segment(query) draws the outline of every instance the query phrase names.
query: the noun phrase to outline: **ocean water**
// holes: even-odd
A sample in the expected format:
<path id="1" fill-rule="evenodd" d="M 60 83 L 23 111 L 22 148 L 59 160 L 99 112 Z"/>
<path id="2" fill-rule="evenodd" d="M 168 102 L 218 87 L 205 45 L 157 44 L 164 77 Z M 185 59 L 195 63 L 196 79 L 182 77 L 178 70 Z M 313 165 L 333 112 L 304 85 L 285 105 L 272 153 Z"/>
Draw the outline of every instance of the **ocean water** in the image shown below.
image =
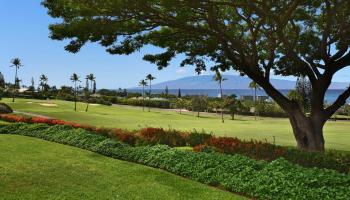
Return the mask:
<path id="1" fill-rule="evenodd" d="M 219 90 L 211 89 L 204 89 L 206 90 L 200 89 L 182 89 L 181 92 L 182 96 L 189 95 L 206 95 L 210 97 L 216 97 L 218 96 L 220 92 Z M 227 89 L 223 90 L 224 95 L 230 95 L 234 94 L 238 97 L 246 95 L 254 95 L 254 90 L 250 89 Z M 334 102 L 337 98 L 343 91 L 344 90 L 328 90 L 325 97 L 325 101 L 329 103 Z M 256 95 L 263 96 L 267 96 L 264 90 L 258 90 Z M 156 89 L 152 90 L 152 92 L 153 93 L 159 94 L 164 93 L 164 90 Z M 169 93 L 172 94 L 176 95 L 178 94 L 178 90 L 176 89 L 169 89 Z M 127 91 L 134 92 L 142 92 L 142 90 L 138 89 L 131 89 Z M 280 90 L 284 95 L 288 94 L 289 90 Z M 350 97 L 346 102 L 350 103 Z"/>

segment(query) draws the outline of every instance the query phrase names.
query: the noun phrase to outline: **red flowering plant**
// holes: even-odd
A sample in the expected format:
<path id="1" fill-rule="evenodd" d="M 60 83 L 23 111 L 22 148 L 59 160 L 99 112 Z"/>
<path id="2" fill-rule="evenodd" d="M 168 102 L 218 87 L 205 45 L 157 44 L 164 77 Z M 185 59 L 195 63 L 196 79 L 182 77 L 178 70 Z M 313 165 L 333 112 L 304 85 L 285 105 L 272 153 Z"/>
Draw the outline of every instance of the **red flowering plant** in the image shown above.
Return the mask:
<path id="1" fill-rule="evenodd" d="M 22 122 L 26 123 L 30 122 L 30 118 L 26 118 L 26 117 L 20 115 L 8 114 L 1 114 L 0 116 L 0 120 L 6 121 L 9 122 Z"/>
<path id="2" fill-rule="evenodd" d="M 170 129 L 166 131 L 162 128 L 152 128 L 148 127 L 150 128 L 144 128 L 140 130 L 138 134 L 145 143 L 153 145 L 156 144 L 165 144 L 171 146 L 183 146 L 186 144 L 185 137 L 186 137 L 184 133 L 174 130 Z"/>
<path id="3" fill-rule="evenodd" d="M 229 137 L 212 137 L 209 143 L 209 145 L 215 147 L 225 153 L 230 154 L 234 154 L 236 153 L 245 155 L 255 159 L 272 160 L 284 155 L 287 151 L 286 148 L 272 144 L 271 144 L 266 141 L 262 142 L 262 141 L 253 140 L 249 141 L 243 141 L 237 138 Z"/>
<path id="4" fill-rule="evenodd" d="M 116 128 L 118 129 L 113 129 L 112 133 L 112 137 L 114 137 L 118 139 L 120 141 L 124 143 L 126 143 L 134 146 L 137 142 L 138 142 L 139 138 L 135 133 L 125 130 L 121 129 Z"/>

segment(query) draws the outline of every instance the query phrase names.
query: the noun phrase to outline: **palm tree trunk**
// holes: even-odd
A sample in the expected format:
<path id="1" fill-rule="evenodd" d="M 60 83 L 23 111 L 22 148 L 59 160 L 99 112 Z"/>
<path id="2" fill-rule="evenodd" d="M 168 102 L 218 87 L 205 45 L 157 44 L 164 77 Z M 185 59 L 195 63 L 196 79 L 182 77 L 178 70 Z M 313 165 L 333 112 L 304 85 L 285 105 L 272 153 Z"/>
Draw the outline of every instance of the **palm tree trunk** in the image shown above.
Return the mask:
<path id="1" fill-rule="evenodd" d="M 91 80 L 90 84 L 91 92 L 88 88 L 88 92 L 87 90 L 88 94 L 89 96 L 90 91 L 92 95 L 93 80 L 92 82 Z M 88 112 L 89 104 L 89 97 L 87 97 L 87 103 L 86 112 Z"/>
<path id="2" fill-rule="evenodd" d="M 15 102 L 15 95 L 16 91 L 17 77 L 17 66 L 15 66 L 16 70 L 15 68 L 15 78 L 13 90 L 13 97 L 12 102 Z"/>
<path id="3" fill-rule="evenodd" d="M 148 103 L 149 107 L 148 108 L 148 112 L 150 112 L 151 100 L 151 81 L 150 79 L 150 83 L 149 94 L 149 102 Z"/>
<path id="4" fill-rule="evenodd" d="M 221 113 L 222 123 L 224 123 L 223 107 L 223 93 L 222 89 L 221 80 L 219 83 L 220 88 L 221 100 Z"/>
<path id="5" fill-rule="evenodd" d="M 77 110 L 76 106 L 77 108 L 77 88 L 76 83 L 75 81 L 75 85 L 74 96 L 75 105 L 74 110 L 76 111 Z"/>
<path id="6" fill-rule="evenodd" d="M 256 112 L 257 106 L 257 89 L 255 86 L 255 90 L 254 103 L 254 115 L 256 121 L 257 119 L 257 110 Z"/>
<path id="7" fill-rule="evenodd" d="M 145 97 L 144 92 L 145 94 L 144 89 L 145 86 L 143 85 L 142 93 L 142 97 L 143 103 L 142 101 L 143 107 L 143 112 L 145 109 Z"/>
<path id="8" fill-rule="evenodd" d="M 85 111 L 88 112 L 89 104 L 87 101 L 87 106 Z"/>

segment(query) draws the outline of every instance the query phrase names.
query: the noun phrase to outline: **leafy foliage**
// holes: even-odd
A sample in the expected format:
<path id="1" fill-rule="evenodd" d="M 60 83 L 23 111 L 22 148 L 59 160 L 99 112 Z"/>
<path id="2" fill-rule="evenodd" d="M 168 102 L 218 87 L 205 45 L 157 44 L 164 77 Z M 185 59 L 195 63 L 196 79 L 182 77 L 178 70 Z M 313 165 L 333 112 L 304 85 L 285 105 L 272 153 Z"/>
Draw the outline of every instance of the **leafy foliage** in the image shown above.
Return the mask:
<path id="1" fill-rule="evenodd" d="M 205 96 L 194 96 L 191 101 L 191 107 L 192 111 L 194 111 L 198 113 L 197 117 L 198 116 L 199 118 L 199 113 L 205 111 L 208 107 L 208 98 Z"/>
<path id="2" fill-rule="evenodd" d="M 59 125 L 53 126 L 49 126 L 45 124 L 33 124 L 15 123 L 13 124 L 0 126 L 0 134 L 16 134 L 35 137 L 92 151 L 111 157 L 162 169 L 178 175 L 186 177 L 203 183 L 222 187 L 230 191 L 247 195 L 261 199 L 348 199 L 350 192 L 350 177 L 331 170 L 317 169 L 308 169 L 292 164 L 281 158 L 269 163 L 261 161 L 256 161 L 240 155 L 227 155 L 210 152 L 211 153 L 199 153 L 177 150 L 164 145 L 151 146 L 133 147 L 108 138 L 106 136 L 98 135 L 82 129 L 75 129 L 71 127 Z"/>
<path id="3" fill-rule="evenodd" d="M 75 128 L 79 128 L 104 136 L 117 139 L 122 142 L 133 146 L 154 145 L 161 144 L 168 145 L 173 147 L 186 145 L 191 146 L 197 151 L 201 151 L 206 149 L 215 150 L 222 153 L 231 154 L 241 154 L 257 160 L 261 160 L 272 161 L 280 157 L 282 157 L 291 162 L 306 167 L 312 167 L 332 169 L 344 173 L 350 172 L 350 155 L 341 153 L 331 152 L 320 153 L 314 152 L 307 152 L 290 148 L 279 146 L 262 141 L 253 140 L 247 141 L 232 137 L 216 137 L 212 134 L 209 134 L 204 131 L 198 132 L 196 129 L 188 133 L 170 129 L 166 130 L 161 128 L 154 128 L 150 127 L 139 130 L 131 131 L 121 129 L 99 128 L 87 125 L 83 125 L 56 119 L 52 119 L 39 117 L 27 117 L 9 114 L 0 115 L 0 119 L 9 122 L 16 122 L 35 123 L 51 125 L 63 125 Z"/>
<path id="4" fill-rule="evenodd" d="M 6 114 L 14 112 L 13 111 L 11 107 L 4 103 L 0 103 L 0 114 Z"/>

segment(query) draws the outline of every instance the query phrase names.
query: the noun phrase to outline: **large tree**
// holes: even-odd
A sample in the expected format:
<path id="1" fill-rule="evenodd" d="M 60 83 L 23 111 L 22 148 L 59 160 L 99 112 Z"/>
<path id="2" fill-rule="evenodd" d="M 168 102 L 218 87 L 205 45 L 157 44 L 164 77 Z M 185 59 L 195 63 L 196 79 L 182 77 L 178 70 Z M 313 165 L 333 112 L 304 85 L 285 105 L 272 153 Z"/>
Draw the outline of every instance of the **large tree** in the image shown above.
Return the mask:
<path id="1" fill-rule="evenodd" d="M 41 91 L 44 95 L 47 91 L 48 89 L 48 77 L 44 74 L 42 74 L 39 78 L 40 84 L 39 84 L 41 87 Z"/>
<path id="2" fill-rule="evenodd" d="M 19 58 L 15 58 L 11 60 L 11 66 L 9 67 L 15 67 L 15 79 L 13 87 L 13 95 L 12 102 L 15 102 L 15 97 L 17 89 L 17 82 L 19 87 L 19 85 L 18 72 L 19 68 L 23 66 L 20 59 Z"/>
<path id="3" fill-rule="evenodd" d="M 1 100 L 3 93 L 3 92 L 5 89 L 6 84 L 5 79 L 2 73 L 0 71 L 0 100 Z"/>
<path id="4" fill-rule="evenodd" d="M 289 117 L 297 143 L 299 148 L 314 151 L 324 151 L 323 127 L 327 121 L 346 101 L 350 94 L 350 88 L 345 88 L 343 92 L 332 105 L 325 107 L 324 101 L 326 92 L 330 85 L 333 77 L 336 73 L 350 65 L 350 1 L 346 0 L 285 0 L 281 1 L 271 0 L 205 0 L 201 1 L 185 0 L 174 1 L 156 0 L 93 0 L 59 0 L 46 0 L 42 3 L 48 10 L 49 15 L 62 20 L 55 24 L 50 25 L 52 39 L 61 40 L 72 39 L 65 49 L 76 54 L 86 42 L 99 42 L 112 54 L 131 54 L 146 45 L 153 45 L 164 49 L 163 53 L 152 55 L 145 55 L 144 59 L 156 64 L 160 70 L 169 65 L 169 61 L 178 54 L 186 55 L 181 65 L 194 65 L 197 72 L 205 71 L 207 63 L 215 63 L 214 67 L 222 71 L 235 70 L 249 77 L 264 89 L 268 95 L 276 101 L 285 111 Z M 286 97 L 271 84 L 269 76 L 273 73 L 277 75 L 307 76 L 312 84 L 312 106 L 310 115 L 305 115 L 298 103 Z"/>
<path id="5" fill-rule="evenodd" d="M 149 103 L 148 101 L 149 105 L 148 110 L 150 112 L 151 103 L 152 91 L 152 80 L 157 79 L 151 74 L 149 74 L 147 75 L 145 80 L 148 80 L 149 82 Z"/>
<path id="6" fill-rule="evenodd" d="M 257 119 L 257 109 L 258 103 L 257 94 L 257 90 L 260 90 L 260 86 L 254 81 L 251 81 L 249 85 L 249 88 L 254 89 L 254 116 L 256 121 Z"/>
<path id="7" fill-rule="evenodd" d="M 142 101 L 143 106 L 143 110 L 144 112 L 145 104 L 145 86 L 147 86 L 148 85 L 146 80 L 144 79 L 143 79 L 139 82 L 139 86 L 142 86 L 142 99 L 143 103 Z"/>
<path id="8" fill-rule="evenodd" d="M 70 80 L 74 83 L 74 103 L 75 103 L 74 108 L 75 112 L 77 109 L 77 82 L 81 82 L 80 79 L 80 77 L 75 73 L 74 73 L 70 76 Z"/>
<path id="9" fill-rule="evenodd" d="M 224 78 L 223 77 L 220 71 L 216 69 L 215 72 L 215 74 L 213 78 L 216 82 L 218 82 L 219 87 L 220 91 L 220 97 L 221 103 L 220 101 L 221 109 L 221 118 L 223 124 L 224 122 L 224 116 L 223 112 L 224 106 L 223 97 L 222 82 L 228 80 Z"/>
<path id="10" fill-rule="evenodd" d="M 95 78 L 94 74 L 91 73 L 87 75 L 85 79 L 86 79 L 86 107 L 85 111 L 88 112 L 90 97 L 93 93 L 93 85 L 95 81 L 96 77 Z"/>

